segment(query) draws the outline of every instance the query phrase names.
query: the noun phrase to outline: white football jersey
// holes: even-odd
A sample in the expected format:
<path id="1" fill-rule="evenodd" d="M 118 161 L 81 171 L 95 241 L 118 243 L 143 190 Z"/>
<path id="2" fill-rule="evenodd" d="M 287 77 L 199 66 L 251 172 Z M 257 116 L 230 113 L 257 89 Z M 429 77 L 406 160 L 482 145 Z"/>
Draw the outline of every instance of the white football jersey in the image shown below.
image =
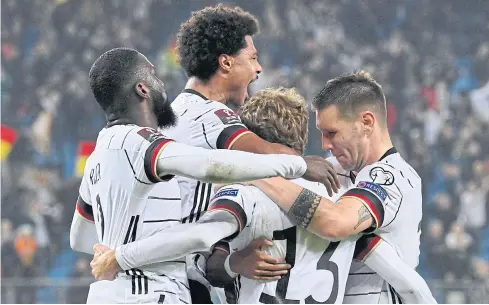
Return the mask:
<path id="1" fill-rule="evenodd" d="M 213 199 L 209 211 L 225 210 L 235 215 L 239 224 L 240 232 L 229 238 L 231 250 L 235 251 L 243 249 L 254 239 L 264 236 L 272 240 L 274 244 L 269 250 L 270 254 L 276 257 L 283 257 L 287 263 L 293 266 L 290 272 L 280 280 L 271 282 L 257 281 L 238 276 L 236 286 L 237 302 L 250 304 L 263 303 L 269 304 L 290 303 L 315 303 L 319 302 L 334 303 L 342 303 L 348 274 L 354 251 L 356 238 L 352 238 L 339 242 L 331 242 L 294 225 L 283 211 L 269 198 L 257 188 L 250 186 L 232 185 L 220 190 Z M 326 188 L 321 184 L 297 178 L 294 182 L 327 198 Z M 229 298 L 235 297 L 228 293 Z"/>
<path id="2" fill-rule="evenodd" d="M 335 166 L 340 176 L 341 184 L 349 189 L 343 196 L 350 196 L 355 197 L 365 202 L 376 220 L 376 229 L 369 234 L 365 234 L 358 240 L 353 263 L 349 274 L 344 303 L 377 303 L 382 302 L 399 303 L 400 299 L 396 292 L 378 275 L 365 265 L 362 262 L 381 241 L 386 242 L 395 249 L 401 259 L 414 269 L 418 264 L 420 240 L 420 227 L 422 215 L 422 200 L 421 179 L 414 169 L 402 158 L 395 148 L 391 148 L 379 161 L 365 167 L 356 175 L 348 171 L 344 171 L 334 158 L 329 159 Z"/>
<path id="3" fill-rule="evenodd" d="M 79 192 L 77 211 L 86 218 L 94 221 L 99 242 L 113 249 L 120 245 L 151 236 L 155 233 L 181 221 L 181 209 L 179 189 L 173 176 L 159 177 L 156 172 L 156 162 L 159 154 L 170 141 L 154 129 L 131 125 L 116 125 L 103 129 L 99 134 L 95 149 L 87 161 Z M 128 295 L 154 295 L 151 287 L 178 290 L 188 285 L 185 268 L 185 259 L 177 260 L 129 270 L 119 275 L 119 281 L 126 279 L 131 283 L 127 298 L 120 296 L 125 300 L 133 300 Z M 160 275 L 171 272 L 171 280 L 165 281 Z M 178 287 L 168 287 L 174 285 L 171 281 L 178 281 Z M 183 298 L 186 303 L 190 300 L 189 296 Z M 101 286 L 99 290 L 103 291 L 102 283 L 97 285 Z M 161 182 L 157 188 L 155 188 L 157 182 Z M 108 301 L 116 302 L 108 297 Z M 187 290 L 184 294 L 189 295 Z"/>
<path id="4" fill-rule="evenodd" d="M 216 101 L 210 100 L 195 90 L 185 88 L 182 93 L 178 95 L 171 105 L 178 118 L 176 126 L 165 129 L 161 132 L 177 141 L 190 145 L 210 149 L 229 149 L 239 137 L 250 132 L 241 122 L 240 117 L 224 104 Z M 208 209 L 210 200 L 214 194 L 214 189 L 212 183 L 205 183 L 192 179 L 178 176 L 177 178 L 180 189 L 182 209 L 182 223 L 189 223 L 196 222 Z M 208 283 L 203 282 L 197 267 L 193 263 L 198 260 L 198 254 L 187 257 L 187 270 L 189 279 L 198 281 L 207 286 Z M 207 302 L 206 297 L 201 296 L 200 286 L 194 293 L 200 292 L 199 296 L 194 295 L 194 302 Z M 223 301 L 224 299 L 222 289 L 216 287 L 216 292 Z M 190 287 L 195 287 L 196 283 L 192 282 Z"/>
<path id="5" fill-rule="evenodd" d="M 224 104 L 216 101 L 209 100 L 196 91 L 189 89 L 185 89 L 182 93 L 178 95 L 171 105 L 178 118 L 178 122 L 175 126 L 161 131 L 166 135 L 179 142 L 198 147 L 210 149 L 228 149 L 241 136 L 249 132 L 247 128 L 242 124 L 238 115 L 236 114 Z M 183 208 L 182 221 L 184 223 L 196 222 L 208 208 L 210 199 L 214 193 L 212 184 L 208 183 L 203 183 L 199 181 L 183 177 L 177 177 L 181 192 L 181 196 Z"/>

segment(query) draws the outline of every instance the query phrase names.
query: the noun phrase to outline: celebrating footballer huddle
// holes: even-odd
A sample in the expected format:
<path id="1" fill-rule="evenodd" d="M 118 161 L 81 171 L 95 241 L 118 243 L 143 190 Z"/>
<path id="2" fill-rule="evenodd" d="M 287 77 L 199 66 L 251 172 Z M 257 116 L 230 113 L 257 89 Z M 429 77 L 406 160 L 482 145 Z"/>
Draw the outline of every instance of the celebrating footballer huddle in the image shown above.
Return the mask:
<path id="1" fill-rule="evenodd" d="M 315 118 L 309 118 L 308 103 L 295 89 L 278 87 L 263 89 L 250 97 L 248 87 L 263 71 L 252 38 L 260 33 L 256 17 L 239 8 L 217 5 L 193 13 L 190 19 L 181 25 L 177 38 L 180 63 L 190 79 L 173 102 L 167 98 L 164 82 L 157 77 L 152 63 L 138 51 L 126 48 L 109 49 L 95 61 L 89 73 L 91 91 L 105 114 L 108 123 L 99 133 L 94 151 L 87 161 L 70 233 L 71 247 L 76 251 L 92 254 L 91 269 L 97 281 L 90 285 L 87 303 L 205 303 L 212 303 L 211 294 L 217 294 L 221 303 L 273 304 L 334 303 L 436 303 L 426 283 L 414 268 L 418 265 L 422 211 L 421 178 L 393 146 L 387 127 L 386 103 L 382 87 L 365 71 L 349 73 L 324 81 L 324 86 L 312 99 Z M 308 141 L 322 141 L 323 149 L 331 152 L 333 157 L 303 156 Z M 308 139 L 308 121 L 314 119 L 322 139 Z"/>

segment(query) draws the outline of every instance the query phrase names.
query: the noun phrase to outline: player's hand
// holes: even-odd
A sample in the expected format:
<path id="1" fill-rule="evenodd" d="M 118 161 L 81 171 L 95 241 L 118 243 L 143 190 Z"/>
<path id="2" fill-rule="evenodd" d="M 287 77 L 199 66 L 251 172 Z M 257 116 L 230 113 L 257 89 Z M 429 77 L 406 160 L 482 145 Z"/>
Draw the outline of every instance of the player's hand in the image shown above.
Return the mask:
<path id="1" fill-rule="evenodd" d="M 272 242 L 264 237 L 259 238 L 254 240 L 245 248 L 232 254 L 230 258 L 230 264 L 231 270 L 247 278 L 255 280 L 265 280 L 269 281 L 278 280 L 284 275 L 288 273 L 291 266 L 285 263 L 284 258 L 277 258 L 265 253 L 264 248 L 272 246 Z"/>
<path id="2" fill-rule="evenodd" d="M 98 280 L 114 280 L 117 273 L 122 271 L 116 259 L 115 251 L 101 244 L 96 244 L 93 249 L 94 249 L 94 257 L 90 264 L 92 271 L 92 275 Z"/>
<path id="3" fill-rule="evenodd" d="M 337 193 L 340 187 L 340 182 L 336 172 L 334 169 L 332 164 L 323 158 L 319 156 L 305 156 L 304 159 L 307 165 L 307 170 L 303 176 L 305 179 L 321 183 L 325 185 L 327 189 L 329 196 L 333 196 L 333 192 Z"/>

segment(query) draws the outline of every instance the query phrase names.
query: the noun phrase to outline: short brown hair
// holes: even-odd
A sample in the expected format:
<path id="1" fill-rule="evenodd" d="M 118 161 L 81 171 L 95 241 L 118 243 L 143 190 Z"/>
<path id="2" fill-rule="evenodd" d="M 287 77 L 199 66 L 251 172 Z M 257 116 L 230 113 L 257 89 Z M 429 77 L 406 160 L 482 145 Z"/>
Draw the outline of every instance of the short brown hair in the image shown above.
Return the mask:
<path id="1" fill-rule="evenodd" d="M 321 91 L 313 98 L 313 106 L 316 111 L 320 111 L 331 105 L 336 105 L 343 116 L 347 118 L 351 118 L 361 111 L 369 110 L 379 115 L 382 121 L 383 125 L 387 125 L 387 119 L 386 100 L 382 88 L 368 72 L 362 71 L 345 74 L 333 79 L 329 80 Z"/>
<path id="2" fill-rule="evenodd" d="M 258 91 L 255 95 L 246 102 L 239 112 L 241 118 L 244 124 L 253 132 L 262 138 L 273 143 L 279 143 L 289 147 L 301 153 L 303 153 L 307 144 L 308 138 L 308 124 L 309 116 L 307 103 L 303 96 L 294 88 L 280 88 L 269 88 Z"/>

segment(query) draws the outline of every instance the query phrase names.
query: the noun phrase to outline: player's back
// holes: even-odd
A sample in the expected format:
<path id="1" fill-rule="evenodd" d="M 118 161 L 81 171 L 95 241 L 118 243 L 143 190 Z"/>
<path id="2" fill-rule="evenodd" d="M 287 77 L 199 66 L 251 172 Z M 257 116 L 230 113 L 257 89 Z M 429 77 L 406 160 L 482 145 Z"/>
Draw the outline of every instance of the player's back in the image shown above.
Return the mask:
<path id="1" fill-rule="evenodd" d="M 288 274 L 278 281 L 268 282 L 257 281 L 239 277 L 238 281 L 239 293 L 238 303 L 291 303 L 318 302 L 341 303 L 355 246 L 355 238 L 339 242 L 330 242 L 294 225 L 283 211 L 276 204 L 257 188 L 250 186 L 239 188 L 237 196 L 243 196 L 243 206 L 247 216 L 247 225 L 239 235 L 230 243 L 233 250 L 241 249 L 248 245 L 253 239 L 263 236 L 273 240 L 274 246 L 269 249 L 270 254 L 276 257 L 282 257 L 293 267 Z M 294 182 L 319 194 L 327 196 L 324 186 L 301 179 L 296 179 Z M 219 198 L 219 192 L 215 198 Z"/>
<path id="2" fill-rule="evenodd" d="M 141 221 L 141 215 L 145 208 L 147 195 L 152 188 L 154 184 L 142 175 L 137 175 L 135 169 L 144 167 L 144 155 L 141 155 L 141 151 L 146 149 L 143 137 L 139 136 L 137 132 L 145 129 L 135 125 L 118 125 L 103 129 L 99 134 L 94 152 L 88 158 L 82 183 L 81 195 L 90 196 L 99 241 L 112 249 L 120 245 L 131 241 L 136 238 Z"/>
<path id="3" fill-rule="evenodd" d="M 132 125 L 116 125 L 104 129 L 99 133 L 95 150 L 87 161 L 80 189 L 80 197 L 85 208 L 92 212 L 97 232 L 99 242 L 113 249 L 121 245 L 145 238 L 176 223 L 180 223 L 181 209 L 178 187 L 175 180 L 170 180 L 174 176 L 157 177 L 155 163 L 159 154 L 169 140 L 153 129 Z M 119 273 L 114 281 L 98 281 L 91 285 L 88 299 L 88 303 L 117 303 L 156 302 L 164 296 L 160 291 L 172 291 L 172 302 L 189 302 L 189 298 L 184 258 L 175 261 L 158 263 Z"/>

